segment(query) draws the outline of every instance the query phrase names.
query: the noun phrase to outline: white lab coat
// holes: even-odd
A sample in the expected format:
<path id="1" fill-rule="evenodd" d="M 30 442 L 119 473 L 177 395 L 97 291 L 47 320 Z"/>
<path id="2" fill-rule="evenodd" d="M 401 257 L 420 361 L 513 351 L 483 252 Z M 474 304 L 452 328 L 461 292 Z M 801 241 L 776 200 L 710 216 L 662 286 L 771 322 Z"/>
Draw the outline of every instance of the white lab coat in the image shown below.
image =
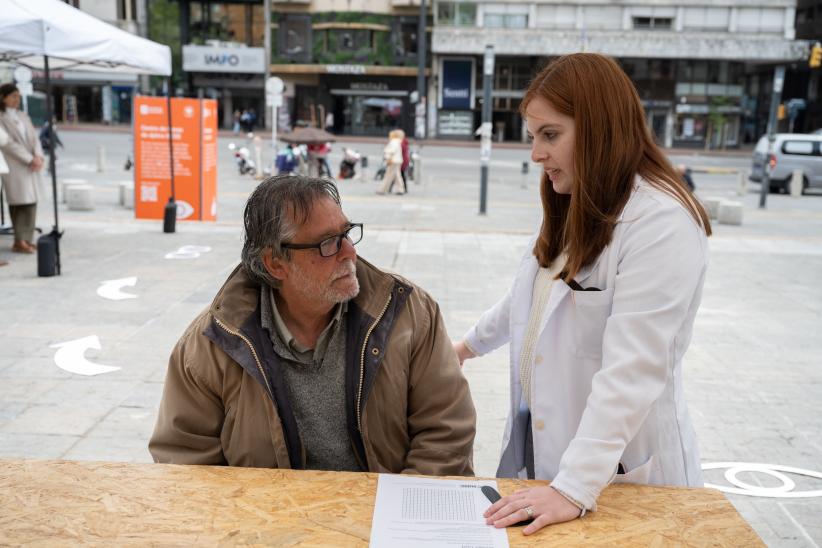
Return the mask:
<path id="1" fill-rule="evenodd" d="M 694 320 L 700 301 L 707 265 L 707 239 L 704 230 L 677 200 L 639 179 L 613 233 L 612 241 L 595 261 L 574 278 L 584 288 L 596 287 L 602 291 L 574 291 L 562 280 L 555 281 L 544 312 L 534 354 L 531 386 L 533 403 L 531 413 L 536 479 L 552 480 L 554 485 L 592 510 L 602 489 L 612 481 L 673 485 L 702 486 L 700 462 L 694 431 L 683 396 L 681 361 L 691 339 Z M 519 362 L 531 304 L 533 284 L 539 266 L 529 246 L 507 296 L 483 314 L 464 339 L 475 352 L 483 354 L 510 342 L 511 384 L 510 413 L 503 440 L 498 477 L 525 477 L 524 449 L 527 408 L 522 402 Z M 627 473 L 615 477 L 619 462 Z"/>

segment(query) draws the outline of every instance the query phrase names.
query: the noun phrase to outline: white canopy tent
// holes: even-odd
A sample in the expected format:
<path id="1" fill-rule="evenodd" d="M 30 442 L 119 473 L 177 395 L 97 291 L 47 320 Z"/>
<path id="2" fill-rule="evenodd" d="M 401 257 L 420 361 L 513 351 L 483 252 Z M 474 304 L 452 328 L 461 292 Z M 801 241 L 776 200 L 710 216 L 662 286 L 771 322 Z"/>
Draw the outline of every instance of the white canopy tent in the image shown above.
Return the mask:
<path id="1" fill-rule="evenodd" d="M 21 65 L 45 71 L 47 101 L 46 102 L 47 120 L 52 120 L 50 69 L 154 74 L 168 77 L 172 74 L 170 47 L 134 35 L 110 25 L 59 0 L 0 0 L 0 63 Z M 60 274 L 59 231 L 57 199 L 57 184 L 52 137 L 50 156 L 52 185 L 54 200 L 54 226 L 51 234 L 55 256 L 56 274 Z M 38 251 L 38 270 L 41 275 L 54 275 L 42 273 L 42 263 L 47 263 L 50 258 L 44 256 L 43 248 L 53 246 L 39 246 Z M 173 162 L 172 158 L 172 195 L 169 203 L 173 205 Z"/>
<path id="2" fill-rule="evenodd" d="M 38 69 L 45 68 L 44 57 L 48 57 L 49 69 L 69 69 L 148 74 L 171 76 L 171 52 L 169 47 L 134 35 L 110 25 L 59 0 L 0 0 L 0 61 L 19 64 Z"/>

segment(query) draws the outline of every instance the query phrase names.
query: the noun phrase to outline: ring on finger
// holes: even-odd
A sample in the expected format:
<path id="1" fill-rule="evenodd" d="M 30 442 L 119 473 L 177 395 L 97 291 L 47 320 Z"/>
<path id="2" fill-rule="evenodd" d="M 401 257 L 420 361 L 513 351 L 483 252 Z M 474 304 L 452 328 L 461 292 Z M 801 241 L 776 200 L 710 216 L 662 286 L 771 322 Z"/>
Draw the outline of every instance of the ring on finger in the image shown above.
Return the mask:
<path id="1" fill-rule="evenodd" d="M 529 519 L 533 519 L 534 517 L 534 511 L 531 505 L 524 507 L 523 509 L 526 513 Z"/>

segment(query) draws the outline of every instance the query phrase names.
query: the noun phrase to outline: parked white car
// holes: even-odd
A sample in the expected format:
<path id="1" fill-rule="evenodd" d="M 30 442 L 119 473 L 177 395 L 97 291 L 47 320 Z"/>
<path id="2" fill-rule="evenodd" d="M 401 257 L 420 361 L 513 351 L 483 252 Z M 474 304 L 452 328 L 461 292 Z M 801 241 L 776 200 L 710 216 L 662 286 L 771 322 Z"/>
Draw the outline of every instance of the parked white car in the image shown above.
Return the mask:
<path id="1" fill-rule="evenodd" d="M 767 135 L 760 138 L 754 150 L 753 157 L 752 171 L 750 177 L 750 181 L 761 182 L 767 168 L 770 174 L 770 192 L 789 192 L 793 170 L 800 169 L 803 173 L 803 194 L 807 188 L 822 188 L 822 135 L 808 134 L 776 134 L 772 153 L 768 155 L 769 143 Z"/>

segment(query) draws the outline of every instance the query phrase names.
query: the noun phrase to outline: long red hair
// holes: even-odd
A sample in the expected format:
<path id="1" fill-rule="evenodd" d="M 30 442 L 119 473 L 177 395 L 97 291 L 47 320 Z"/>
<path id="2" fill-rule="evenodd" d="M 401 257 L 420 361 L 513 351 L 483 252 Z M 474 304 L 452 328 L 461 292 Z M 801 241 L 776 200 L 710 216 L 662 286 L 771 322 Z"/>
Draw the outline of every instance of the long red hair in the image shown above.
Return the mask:
<path id="1" fill-rule="evenodd" d="M 540 189 L 543 212 L 542 227 L 533 251 L 541 267 L 547 267 L 564 251 L 568 256 L 563 278 L 569 281 L 584 267 L 592 263 L 610 242 L 619 216 L 630 197 L 636 175 L 680 201 L 707 233 L 711 234 L 710 220 L 703 206 L 691 194 L 676 171 L 652 139 L 646 123 L 643 107 L 632 82 L 613 59 L 599 54 L 577 53 L 557 58 L 541 71 L 529 85 L 520 107 L 523 117 L 530 102 L 538 97 L 548 101 L 555 110 L 574 119 L 575 129 L 574 158 L 574 174 L 571 195 L 555 193 L 547 175 L 543 173 Z"/>

